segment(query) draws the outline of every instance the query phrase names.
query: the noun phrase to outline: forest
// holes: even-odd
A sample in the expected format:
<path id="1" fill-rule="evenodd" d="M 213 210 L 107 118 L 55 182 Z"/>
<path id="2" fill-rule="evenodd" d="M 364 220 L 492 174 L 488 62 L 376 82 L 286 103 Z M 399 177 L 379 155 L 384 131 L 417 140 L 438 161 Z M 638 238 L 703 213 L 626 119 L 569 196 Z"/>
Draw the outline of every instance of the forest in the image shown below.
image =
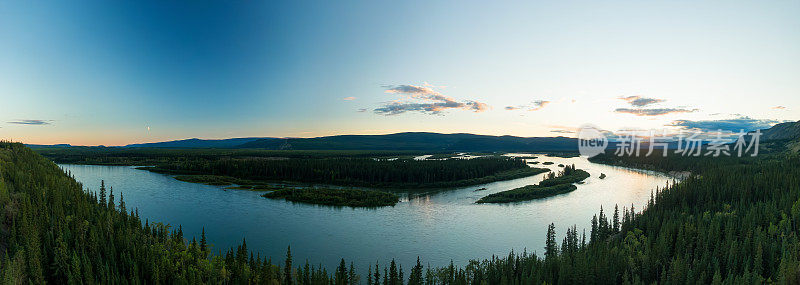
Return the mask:
<path id="1" fill-rule="evenodd" d="M 396 194 L 380 191 L 348 188 L 344 189 L 324 188 L 317 187 L 313 188 L 304 187 L 306 188 L 289 188 L 275 189 L 262 195 L 263 197 L 273 199 L 283 199 L 294 202 L 333 206 L 362 207 L 370 207 L 393 206 L 399 202 L 399 198 Z"/>
<path id="2" fill-rule="evenodd" d="M 364 150 L 275 150 L 253 149 L 216 149 L 208 148 L 186 149 L 162 148 L 130 148 L 108 147 L 39 147 L 31 147 L 35 151 L 57 163 L 72 164 L 113 165 L 126 165 L 135 166 L 148 165 L 187 160 L 213 160 L 223 158 L 251 158 L 274 159 L 303 158 L 341 158 L 345 157 L 358 158 L 391 158 L 396 157 L 409 158 L 427 153 L 416 151 Z"/>
<path id="3" fill-rule="evenodd" d="M 535 185 L 528 185 L 510 190 L 500 192 L 488 195 L 479 199 L 476 203 L 480 204 L 485 203 L 503 203 L 518 202 L 549 197 L 574 191 L 577 187 L 572 183 L 577 183 L 584 180 L 591 175 L 587 172 L 580 169 L 576 169 L 574 164 L 565 166 L 558 174 L 551 172 L 547 174 L 541 182 Z"/>
<path id="4" fill-rule="evenodd" d="M 376 265 L 364 276 L 364 268 L 351 269 L 345 260 L 331 272 L 324 268 L 294 263 L 289 249 L 283 262 L 275 262 L 247 249 L 246 241 L 232 249 L 211 249 L 204 237 L 184 237 L 181 230 L 153 221 L 140 221 L 135 210 L 126 209 L 122 195 L 117 200 L 112 189 L 101 188 L 98 192 L 84 192 L 82 185 L 51 162 L 19 143 L 0 143 L 0 236 L 0 273 L 5 283 L 172 283 L 375 284 L 540 284 L 544 283 L 597 284 L 621 283 L 632 284 L 673 283 L 730 284 L 775 282 L 781 284 L 800 284 L 800 242 L 797 235 L 800 225 L 800 160 L 796 152 L 775 152 L 757 157 L 697 161 L 703 167 L 691 167 L 692 176 L 655 191 L 644 209 L 623 206 L 599 211 L 587 232 L 571 227 L 559 244 L 553 224 L 548 228 L 545 246 L 542 251 L 512 252 L 506 256 L 475 260 L 464 266 L 429 267 L 417 262 L 404 277 L 401 264 Z M 608 164 L 647 165 L 654 169 L 681 170 L 697 158 L 669 157 L 660 163 L 653 163 L 652 158 L 617 158 L 607 154 Z"/>
<path id="5" fill-rule="evenodd" d="M 163 163 L 153 167 L 142 167 L 141 169 L 170 174 L 226 176 L 251 181 L 243 184 L 253 184 L 253 181 L 280 181 L 330 184 L 334 185 L 388 188 L 437 188 L 467 186 L 531 176 L 546 171 L 547 169 L 531 168 L 521 159 L 505 157 L 490 157 L 486 158 L 434 160 L 354 158 L 302 158 L 281 160 L 248 158 L 236 159 L 188 160 Z"/>

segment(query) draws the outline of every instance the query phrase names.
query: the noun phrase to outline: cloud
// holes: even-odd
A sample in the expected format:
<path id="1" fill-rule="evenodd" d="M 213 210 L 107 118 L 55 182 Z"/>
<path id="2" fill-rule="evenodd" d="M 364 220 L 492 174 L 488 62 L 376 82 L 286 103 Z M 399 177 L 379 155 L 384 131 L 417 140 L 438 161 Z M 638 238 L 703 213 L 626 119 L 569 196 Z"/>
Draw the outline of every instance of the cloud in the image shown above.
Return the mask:
<path id="1" fill-rule="evenodd" d="M 374 109 L 374 113 L 384 115 L 395 115 L 413 111 L 430 114 L 439 114 L 449 109 L 458 109 L 469 110 L 475 112 L 482 112 L 490 109 L 490 106 L 481 102 L 471 100 L 459 101 L 451 97 L 446 96 L 433 89 L 429 83 L 425 86 L 405 85 L 393 85 L 382 86 L 386 89 L 385 93 L 405 95 L 405 101 L 394 101 L 386 103 L 381 107 Z"/>
<path id="2" fill-rule="evenodd" d="M 434 90 L 430 87 L 425 86 L 405 85 L 397 85 L 395 86 L 389 85 L 382 86 L 388 89 L 384 92 L 388 93 L 411 94 L 438 94 L 438 92 Z"/>
<path id="3" fill-rule="evenodd" d="M 772 107 L 772 109 L 781 110 L 783 110 L 787 108 L 784 106 L 774 106 L 776 107 Z"/>
<path id="4" fill-rule="evenodd" d="M 507 106 L 503 109 L 508 110 L 520 110 L 524 109 L 528 111 L 535 111 L 539 110 L 543 108 L 550 103 L 552 103 L 550 101 L 542 100 L 537 100 L 532 102 L 528 105 L 511 106 Z"/>
<path id="5" fill-rule="evenodd" d="M 549 101 L 539 100 L 532 102 L 532 107 L 528 110 L 530 111 L 534 111 L 539 110 L 543 108 L 551 102 Z"/>
<path id="6" fill-rule="evenodd" d="M 699 110 L 697 109 L 671 108 L 642 109 L 641 109 L 619 108 L 614 111 L 618 113 L 623 113 L 632 114 L 638 116 L 655 116 L 671 114 L 676 113 L 689 113 L 694 112 Z"/>
<path id="7" fill-rule="evenodd" d="M 349 96 L 351 97 L 346 97 L 342 98 L 342 100 L 351 101 L 356 99 L 356 97 L 355 97 Z"/>
<path id="8" fill-rule="evenodd" d="M 558 133 L 569 134 L 573 134 L 576 132 L 572 130 L 557 129 L 553 129 L 555 130 L 550 130 L 551 133 Z"/>
<path id="9" fill-rule="evenodd" d="M 720 130 L 735 133 L 741 130 L 748 131 L 752 131 L 758 129 L 763 129 L 768 128 L 779 122 L 775 120 L 767 120 L 753 119 L 749 117 L 740 117 L 734 119 L 712 120 L 702 120 L 698 121 L 684 120 L 676 120 L 671 123 L 670 126 L 674 126 L 689 130 L 715 132 Z"/>
<path id="10" fill-rule="evenodd" d="M 20 120 L 7 122 L 11 124 L 28 125 L 50 125 L 52 121 L 53 120 L 31 120 L 25 119 L 27 120 Z"/>
<path id="11" fill-rule="evenodd" d="M 637 96 L 629 96 L 627 97 L 620 97 L 619 99 L 623 100 L 635 107 L 642 107 L 666 101 L 666 100 L 663 99 L 649 98 Z"/>
<path id="12" fill-rule="evenodd" d="M 488 104 L 480 102 L 474 101 L 468 101 L 465 103 L 469 110 L 471 110 L 475 112 L 481 112 L 489 110 L 491 108 Z"/>

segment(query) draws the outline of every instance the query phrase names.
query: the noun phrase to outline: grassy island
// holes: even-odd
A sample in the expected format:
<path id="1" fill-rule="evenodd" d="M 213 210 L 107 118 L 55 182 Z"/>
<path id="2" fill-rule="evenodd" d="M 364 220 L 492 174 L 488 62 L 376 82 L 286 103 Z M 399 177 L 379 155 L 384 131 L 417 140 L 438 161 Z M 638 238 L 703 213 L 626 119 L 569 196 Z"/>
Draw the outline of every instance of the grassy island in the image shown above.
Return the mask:
<path id="1" fill-rule="evenodd" d="M 475 203 L 504 203 L 525 201 L 553 196 L 573 191 L 577 188 L 573 183 L 581 182 L 591 175 L 587 172 L 576 168 L 573 164 L 572 166 L 567 166 L 557 175 L 552 172 L 542 181 L 536 185 L 529 185 L 502 192 L 491 194 L 480 199 Z"/>
<path id="2" fill-rule="evenodd" d="M 272 191 L 261 196 L 272 199 L 284 199 L 288 201 L 321 205 L 334 206 L 359 207 L 372 207 L 393 206 L 399 202 L 399 197 L 392 193 L 371 190 L 355 189 L 312 188 L 285 188 Z"/>

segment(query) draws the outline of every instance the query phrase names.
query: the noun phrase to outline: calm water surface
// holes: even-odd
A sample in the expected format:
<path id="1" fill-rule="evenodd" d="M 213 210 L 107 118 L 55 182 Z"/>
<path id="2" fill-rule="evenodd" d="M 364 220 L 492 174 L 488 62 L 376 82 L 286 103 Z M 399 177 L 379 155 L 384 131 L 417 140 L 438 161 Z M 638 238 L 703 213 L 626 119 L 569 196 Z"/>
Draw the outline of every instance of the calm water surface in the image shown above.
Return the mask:
<path id="1" fill-rule="evenodd" d="M 129 209 L 138 208 L 141 218 L 182 227 L 186 238 L 199 237 L 203 226 L 215 249 L 224 251 L 246 239 L 248 247 L 272 258 L 274 263 L 283 261 L 287 245 L 291 245 L 295 264 L 308 259 L 311 264 L 322 264 L 333 270 L 341 258 L 355 261 L 357 268 L 363 269 L 379 260 L 383 264 L 394 258 L 409 269 L 420 255 L 423 262 L 433 265 L 446 265 L 452 260 L 458 265 L 464 265 L 471 259 L 482 259 L 497 255 L 507 255 L 510 250 L 543 252 L 547 224 L 555 223 L 560 242 L 568 227 L 589 228 L 591 218 L 603 206 L 608 216 L 612 216 L 614 204 L 633 206 L 640 210 L 654 189 L 665 186 L 672 178 L 661 174 L 590 163 L 583 157 L 569 158 L 540 157 L 531 161 L 553 161 L 553 165 L 532 165 L 558 170 L 558 164 L 573 164 L 593 175 L 571 193 L 534 201 L 500 205 L 473 203 L 485 195 L 540 182 L 544 174 L 523 178 L 438 192 L 409 200 L 406 195 L 396 206 L 373 209 L 353 209 L 299 204 L 260 197 L 261 192 L 238 190 L 225 190 L 221 187 L 177 181 L 170 176 L 122 166 L 61 165 L 62 169 L 69 170 L 88 190 L 98 191 L 101 179 L 113 188 L 116 197 L 122 194 Z M 599 180 L 600 172 L 608 176 Z"/>

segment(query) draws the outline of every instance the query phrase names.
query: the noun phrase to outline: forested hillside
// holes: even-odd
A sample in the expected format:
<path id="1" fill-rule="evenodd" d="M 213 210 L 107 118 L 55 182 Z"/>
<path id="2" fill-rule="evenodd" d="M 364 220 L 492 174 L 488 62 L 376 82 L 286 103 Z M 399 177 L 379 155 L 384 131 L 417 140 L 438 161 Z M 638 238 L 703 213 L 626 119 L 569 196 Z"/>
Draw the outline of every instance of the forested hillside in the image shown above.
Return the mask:
<path id="1" fill-rule="evenodd" d="M 795 122 L 786 122 L 777 124 L 772 127 L 768 129 L 762 130 L 762 139 L 767 141 L 772 140 L 796 140 L 800 138 L 800 121 Z"/>
<path id="2" fill-rule="evenodd" d="M 0 244 L 0 276 L 3 284 L 43 283 L 66 284 L 109 284 L 220 283 L 289 283 L 286 277 L 308 280 L 313 280 L 317 284 L 324 284 L 334 279 L 342 281 L 357 277 L 344 267 L 330 274 L 322 269 L 304 265 L 288 275 L 281 268 L 292 268 L 290 259 L 281 267 L 248 251 L 245 242 L 236 249 L 212 249 L 205 238 L 186 240 L 180 227 L 174 228 L 155 222 L 145 222 L 143 226 L 136 212 L 126 208 L 122 194 L 101 187 L 98 193 L 85 193 L 81 184 L 62 172 L 56 165 L 21 144 L 1 142 L 0 147 Z M 225 254 L 212 254 L 220 250 L 225 250 Z"/>

